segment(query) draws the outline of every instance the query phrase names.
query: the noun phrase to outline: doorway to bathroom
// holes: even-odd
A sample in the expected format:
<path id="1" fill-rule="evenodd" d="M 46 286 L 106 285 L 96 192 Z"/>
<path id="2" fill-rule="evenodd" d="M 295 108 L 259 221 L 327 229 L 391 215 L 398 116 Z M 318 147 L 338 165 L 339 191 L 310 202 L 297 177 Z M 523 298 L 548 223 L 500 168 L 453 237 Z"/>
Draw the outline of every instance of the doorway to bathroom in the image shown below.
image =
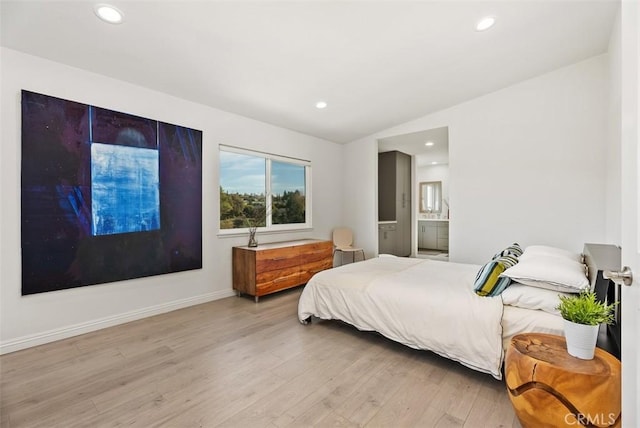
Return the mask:
<path id="1" fill-rule="evenodd" d="M 378 140 L 379 157 L 388 152 L 398 152 L 411 157 L 411 172 L 409 196 L 397 195 L 396 204 L 410 204 L 410 229 L 405 233 L 410 234 L 411 246 L 410 256 L 448 261 L 449 249 L 450 216 L 451 210 L 449 196 L 449 131 L 447 126 L 385 138 Z M 397 227 L 392 231 L 393 226 L 386 217 L 379 220 L 379 253 L 388 253 L 390 246 L 389 239 L 397 237 Z M 380 204 L 389 205 L 379 199 L 379 213 L 385 209 Z M 379 170 L 379 195 L 381 186 L 380 179 L 384 173 Z"/>

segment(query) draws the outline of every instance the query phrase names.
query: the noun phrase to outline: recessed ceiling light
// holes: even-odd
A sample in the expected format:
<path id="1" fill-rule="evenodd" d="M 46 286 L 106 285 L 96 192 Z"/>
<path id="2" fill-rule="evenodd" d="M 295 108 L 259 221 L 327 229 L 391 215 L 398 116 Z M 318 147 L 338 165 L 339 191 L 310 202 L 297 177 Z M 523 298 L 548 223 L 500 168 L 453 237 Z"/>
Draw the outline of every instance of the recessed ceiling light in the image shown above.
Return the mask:
<path id="1" fill-rule="evenodd" d="M 123 22 L 123 13 L 118 9 L 113 6 L 105 4 L 98 4 L 94 6 L 94 10 L 97 16 L 102 20 L 108 23 L 118 24 Z"/>
<path id="2" fill-rule="evenodd" d="M 489 16 L 482 18 L 476 25 L 476 30 L 479 31 L 484 31 L 490 28 L 494 25 L 496 20 L 494 16 Z"/>
<path id="3" fill-rule="evenodd" d="M 323 109 L 327 107 L 327 103 L 324 101 L 318 101 L 315 106 L 319 109 Z"/>
<path id="4" fill-rule="evenodd" d="M 425 142 L 425 146 L 429 147 L 434 146 L 434 142 L 430 141 L 426 141 L 428 142 Z"/>
<path id="5" fill-rule="evenodd" d="M 435 161 L 434 161 L 430 163 L 433 165 L 437 165 L 439 163 Z"/>

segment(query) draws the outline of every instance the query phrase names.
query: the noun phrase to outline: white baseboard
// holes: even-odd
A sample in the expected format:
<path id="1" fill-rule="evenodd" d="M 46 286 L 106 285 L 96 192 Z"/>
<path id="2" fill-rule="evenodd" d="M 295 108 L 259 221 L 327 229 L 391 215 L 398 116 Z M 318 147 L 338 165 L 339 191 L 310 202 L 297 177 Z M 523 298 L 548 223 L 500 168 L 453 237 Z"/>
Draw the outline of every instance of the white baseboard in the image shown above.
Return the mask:
<path id="1" fill-rule="evenodd" d="M 136 320 L 207 302 L 236 295 L 232 290 L 228 290 L 206 294 L 129 312 L 81 323 L 36 334 L 21 337 L 0 343 L 0 355 L 56 341 Z"/>

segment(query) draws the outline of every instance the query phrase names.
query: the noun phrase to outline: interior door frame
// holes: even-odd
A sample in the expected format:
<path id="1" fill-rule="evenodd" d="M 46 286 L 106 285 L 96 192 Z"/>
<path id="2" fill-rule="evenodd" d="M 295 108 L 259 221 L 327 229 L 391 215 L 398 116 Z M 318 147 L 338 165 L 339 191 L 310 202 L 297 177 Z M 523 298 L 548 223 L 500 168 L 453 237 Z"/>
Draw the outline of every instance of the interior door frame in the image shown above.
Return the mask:
<path id="1" fill-rule="evenodd" d="M 624 427 L 633 427 L 640 426 L 640 351 L 640 243 L 639 234 L 640 176 L 639 172 L 640 136 L 640 8 L 637 1 L 622 0 L 620 9 L 621 19 L 621 104 L 620 130 L 621 134 L 620 144 L 621 162 L 621 226 L 622 266 L 630 266 L 635 274 L 636 278 L 631 286 L 622 286 L 622 344 L 621 348 L 622 372 L 622 423 Z"/>

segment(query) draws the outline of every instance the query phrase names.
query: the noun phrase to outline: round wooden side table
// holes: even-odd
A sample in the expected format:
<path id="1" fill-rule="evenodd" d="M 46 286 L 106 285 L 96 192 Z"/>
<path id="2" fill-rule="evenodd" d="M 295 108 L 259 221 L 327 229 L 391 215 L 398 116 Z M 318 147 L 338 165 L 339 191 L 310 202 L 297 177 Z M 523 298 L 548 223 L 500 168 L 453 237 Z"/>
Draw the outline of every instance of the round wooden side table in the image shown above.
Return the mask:
<path id="1" fill-rule="evenodd" d="M 508 394 L 520 423 L 526 428 L 557 427 L 619 427 L 621 419 L 621 363 L 614 356 L 596 347 L 593 360 L 582 360 L 567 354 L 564 336 L 534 333 L 527 333 L 514 336 L 507 351 L 505 361 L 505 378 Z"/>

